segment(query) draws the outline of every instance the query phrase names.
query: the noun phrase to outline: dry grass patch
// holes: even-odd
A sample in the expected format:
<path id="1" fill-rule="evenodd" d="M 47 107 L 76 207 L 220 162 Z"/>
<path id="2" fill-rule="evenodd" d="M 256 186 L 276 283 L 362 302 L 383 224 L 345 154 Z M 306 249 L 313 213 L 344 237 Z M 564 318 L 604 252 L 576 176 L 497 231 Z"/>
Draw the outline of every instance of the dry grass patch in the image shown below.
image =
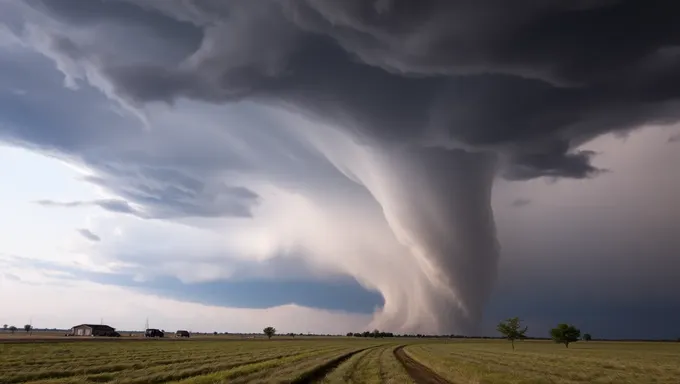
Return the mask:
<path id="1" fill-rule="evenodd" d="M 437 372 L 443 377 L 458 383 L 481 383 L 485 384 L 508 383 L 553 383 L 562 384 L 585 383 L 649 383 L 666 384 L 676 383 L 680 374 L 680 344 L 669 343 L 611 342 L 582 342 L 571 344 L 569 348 L 548 341 L 527 341 L 516 343 L 517 350 L 513 352 L 507 342 L 499 341 L 453 341 L 455 342 L 415 345 L 408 346 L 405 351 L 413 358 Z"/>

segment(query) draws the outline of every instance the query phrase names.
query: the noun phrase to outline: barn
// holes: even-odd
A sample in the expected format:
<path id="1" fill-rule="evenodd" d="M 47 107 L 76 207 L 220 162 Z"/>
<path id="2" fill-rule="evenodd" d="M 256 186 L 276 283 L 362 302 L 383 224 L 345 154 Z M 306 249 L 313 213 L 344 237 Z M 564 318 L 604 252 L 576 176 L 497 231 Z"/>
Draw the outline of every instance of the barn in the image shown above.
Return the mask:
<path id="1" fill-rule="evenodd" d="M 116 333 L 114 328 L 107 325 L 99 324 L 80 324 L 72 327 L 70 331 L 70 335 L 75 336 L 112 336 Z"/>

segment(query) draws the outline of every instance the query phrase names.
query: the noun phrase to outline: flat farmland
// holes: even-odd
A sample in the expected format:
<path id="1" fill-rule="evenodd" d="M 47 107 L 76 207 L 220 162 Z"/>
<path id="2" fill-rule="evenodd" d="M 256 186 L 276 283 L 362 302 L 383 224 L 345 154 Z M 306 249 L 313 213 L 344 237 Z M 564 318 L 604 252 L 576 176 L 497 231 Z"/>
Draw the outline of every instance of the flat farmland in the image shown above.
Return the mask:
<path id="1" fill-rule="evenodd" d="M 463 340 L 327 338 L 255 339 L 246 340 L 217 338 L 148 340 L 133 338 L 108 339 L 74 338 L 55 338 L 34 342 L 24 339 L 19 342 L 0 342 L 0 383 L 54 383 L 174 383 L 195 384 L 202 383 L 505 383 L 677 383 L 680 376 L 680 343 L 577 342 L 568 348 L 546 341 L 517 341 L 515 352 L 505 341 Z"/>
<path id="2" fill-rule="evenodd" d="M 0 343 L 0 383 L 6 384 L 15 383 L 55 384 L 74 383 L 182 383 L 186 384 L 268 382 L 275 383 L 344 382 L 344 374 L 336 374 L 336 368 L 355 363 L 358 355 L 370 369 L 360 374 L 363 382 L 381 382 L 381 373 L 387 377 L 399 377 L 400 372 L 407 378 L 393 354 L 394 343 L 380 340 L 360 340 L 341 338 L 321 338 L 316 340 L 311 339 L 265 340 L 125 340 L 87 339 L 80 341 L 42 340 L 38 342 L 25 341 Z"/>
<path id="3" fill-rule="evenodd" d="M 680 343 L 644 342 L 579 342 L 570 344 L 569 348 L 549 341 L 529 341 L 515 342 L 516 350 L 512 350 L 509 342 L 497 340 L 489 341 L 467 341 L 410 345 L 403 350 L 413 359 L 426 366 L 447 381 L 455 383 L 556 383 L 560 384 L 575 383 L 680 383 Z"/>

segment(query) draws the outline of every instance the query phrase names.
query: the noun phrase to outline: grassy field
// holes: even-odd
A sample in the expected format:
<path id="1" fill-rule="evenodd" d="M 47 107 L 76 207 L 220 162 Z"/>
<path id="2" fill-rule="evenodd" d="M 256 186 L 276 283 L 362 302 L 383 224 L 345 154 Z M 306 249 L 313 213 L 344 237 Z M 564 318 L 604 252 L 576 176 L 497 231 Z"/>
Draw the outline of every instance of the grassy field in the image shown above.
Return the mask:
<path id="1" fill-rule="evenodd" d="M 79 337 L 80 342 L 74 342 L 73 338 L 45 339 L 41 342 L 0 342 L 0 383 L 140 383 L 337 383 L 625 383 L 678 383 L 680 375 L 680 343 L 578 342 L 569 348 L 543 341 L 516 342 L 517 348 L 513 353 L 509 343 L 501 341 L 456 340 L 328 338 L 252 340 L 217 338 L 206 337 L 189 340 L 133 340 L 129 338 L 95 340 Z"/>
<path id="2" fill-rule="evenodd" d="M 680 383 L 680 343 L 628 342 L 580 342 L 571 344 L 569 348 L 547 341 L 530 341 L 516 342 L 516 351 L 512 350 L 508 341 L 459 341 L 455 343 L 411 345 L 404 349 L 413 358 L 434 371 L 444 378 L 456 383 L 609 383 Z"/>

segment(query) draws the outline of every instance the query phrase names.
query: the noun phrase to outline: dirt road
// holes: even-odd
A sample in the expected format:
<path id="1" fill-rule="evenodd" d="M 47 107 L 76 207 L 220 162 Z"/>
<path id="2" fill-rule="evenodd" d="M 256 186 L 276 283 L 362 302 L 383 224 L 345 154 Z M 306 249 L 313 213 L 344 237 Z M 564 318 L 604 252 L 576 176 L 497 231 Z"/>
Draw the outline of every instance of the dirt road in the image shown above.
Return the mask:
<path id="1" fill-rule="evenodd" d="M 417 384 L 452 384 L 451 382 L 441 377 L 433 371 L 413 359 L 407 355 L 401 346 L 394 351 L 396 357 L 405 368 L 407 372 L 415 382 Z"/>

